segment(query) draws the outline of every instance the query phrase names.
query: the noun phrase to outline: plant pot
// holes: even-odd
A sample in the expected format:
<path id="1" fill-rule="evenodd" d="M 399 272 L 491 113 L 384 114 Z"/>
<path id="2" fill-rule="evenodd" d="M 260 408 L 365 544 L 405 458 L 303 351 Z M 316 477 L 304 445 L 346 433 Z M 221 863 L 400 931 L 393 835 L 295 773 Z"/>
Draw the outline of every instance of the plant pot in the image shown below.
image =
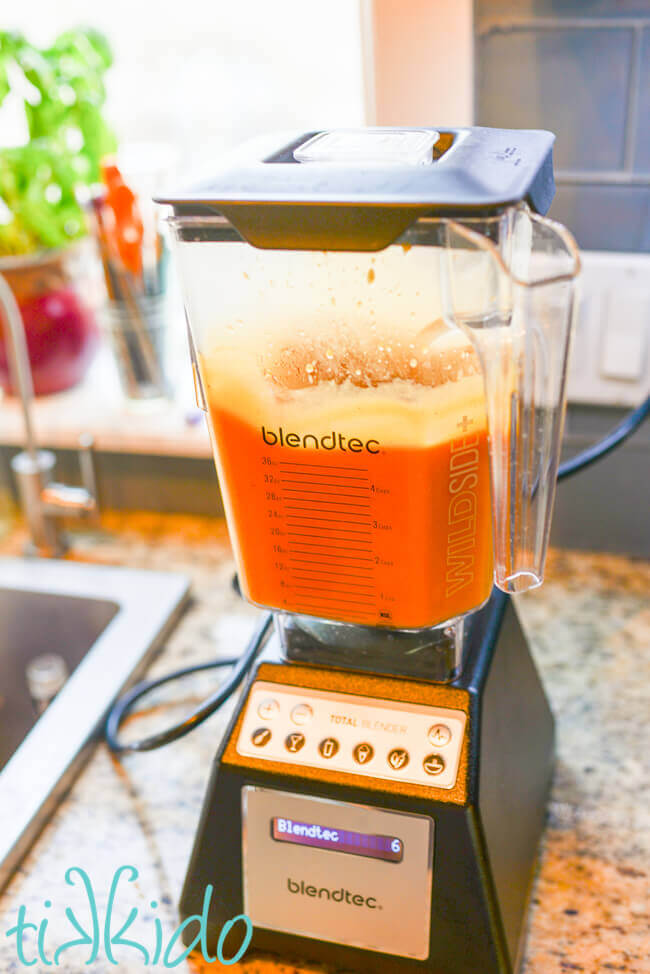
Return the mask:
<path id="1" fill-rule="evenodd" d="M 35 395 L 46 395 L 68 389 L 80 381 L 89 367 L 99 342 L 99 331 L 92 308 L 86 255 L 83 247 L 78 244 L 62 250 L 47 251 L 30 255 L 0 258 L 0 270 L 13 292 L 22 315 L 32 373 Z M 2 322 L 0 320 L 0 386 L 7 392 L 13 392 Z"/>

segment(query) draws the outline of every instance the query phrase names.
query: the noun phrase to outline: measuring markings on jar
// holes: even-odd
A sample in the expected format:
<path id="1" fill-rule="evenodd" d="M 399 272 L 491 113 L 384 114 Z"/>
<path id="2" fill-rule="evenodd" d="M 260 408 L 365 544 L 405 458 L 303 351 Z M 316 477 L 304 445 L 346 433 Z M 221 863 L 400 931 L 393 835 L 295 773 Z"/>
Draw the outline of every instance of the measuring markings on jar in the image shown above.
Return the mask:
<path id="1" fill-rule="evenodd" d="M 377 595 L 374 569 L 377 562 L 373 544 L 376 527 L 372 515 L 374 487 L 367 467 L 280 460 L 276 473 L 268 475 L 267 483 L 271 481 L 278 492 L 271 498 L 281 503 L 284 525 L 282 551 L 290 588 L 299 600 L 299 610 L 318 615 L 351 615 L 361 620 L 375 618 L 377 614 Z"/>

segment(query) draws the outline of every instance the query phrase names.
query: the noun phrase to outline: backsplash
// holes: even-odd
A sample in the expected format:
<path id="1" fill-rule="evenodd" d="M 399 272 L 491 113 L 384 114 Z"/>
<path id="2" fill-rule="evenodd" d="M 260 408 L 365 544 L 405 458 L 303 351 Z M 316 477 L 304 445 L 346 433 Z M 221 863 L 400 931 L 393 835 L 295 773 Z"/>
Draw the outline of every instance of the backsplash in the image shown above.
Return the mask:
<path id="1" fill-rule="evenodd" d="M 497 0 L 475 0 L 476 61 L 476 120 L 479 125 L 549 129 L 558 135 L 554 153 L 557 193 L 550 215 L 569 226 L 583 249 L 650 253 L 650 17 L 649 0 Z"/>

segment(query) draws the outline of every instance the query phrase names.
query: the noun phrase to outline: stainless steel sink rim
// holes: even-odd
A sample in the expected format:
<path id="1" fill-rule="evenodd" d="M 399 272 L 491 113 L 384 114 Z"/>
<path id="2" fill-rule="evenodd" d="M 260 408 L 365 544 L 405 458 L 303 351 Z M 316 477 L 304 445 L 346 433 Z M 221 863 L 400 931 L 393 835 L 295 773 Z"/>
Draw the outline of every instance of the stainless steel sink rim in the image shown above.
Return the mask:
<path id="1" fill-rule="evenodd" d="M 44 559 L 24 559 L 2 558 L 0 562 L 0 588 L 100 599 L 118 604 L 119 610 L 96 640 L 73 674 L 0 773 L 0 891 L 6 883 L 18 863 L 80 768 L 113 700 L 146 666 L 177 619 L 188 597 L 190 580 L 180 573 L 134 570 L 126 568 Z"/>

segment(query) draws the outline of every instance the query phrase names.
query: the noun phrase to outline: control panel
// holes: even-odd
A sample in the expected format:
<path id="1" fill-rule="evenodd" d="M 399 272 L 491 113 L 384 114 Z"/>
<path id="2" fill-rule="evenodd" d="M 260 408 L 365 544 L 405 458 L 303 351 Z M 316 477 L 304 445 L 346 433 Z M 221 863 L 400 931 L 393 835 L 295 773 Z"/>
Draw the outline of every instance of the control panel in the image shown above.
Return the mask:
<path id="1" fill-rule="evenodd" d="M 463 711 L 257 681 L 251 689 L 237 744 L 239 755 L 260 759 L 445 789 L 455 786 L 467 716 Z"/>
<path id="2" fill-rule="evenodd" d="M 242 791 L 242 844 L 244 912 L 257 927 L 424 961 L 429 954 L 433 876 L 434 820 L 428 817 L 245 785 Z"/>

